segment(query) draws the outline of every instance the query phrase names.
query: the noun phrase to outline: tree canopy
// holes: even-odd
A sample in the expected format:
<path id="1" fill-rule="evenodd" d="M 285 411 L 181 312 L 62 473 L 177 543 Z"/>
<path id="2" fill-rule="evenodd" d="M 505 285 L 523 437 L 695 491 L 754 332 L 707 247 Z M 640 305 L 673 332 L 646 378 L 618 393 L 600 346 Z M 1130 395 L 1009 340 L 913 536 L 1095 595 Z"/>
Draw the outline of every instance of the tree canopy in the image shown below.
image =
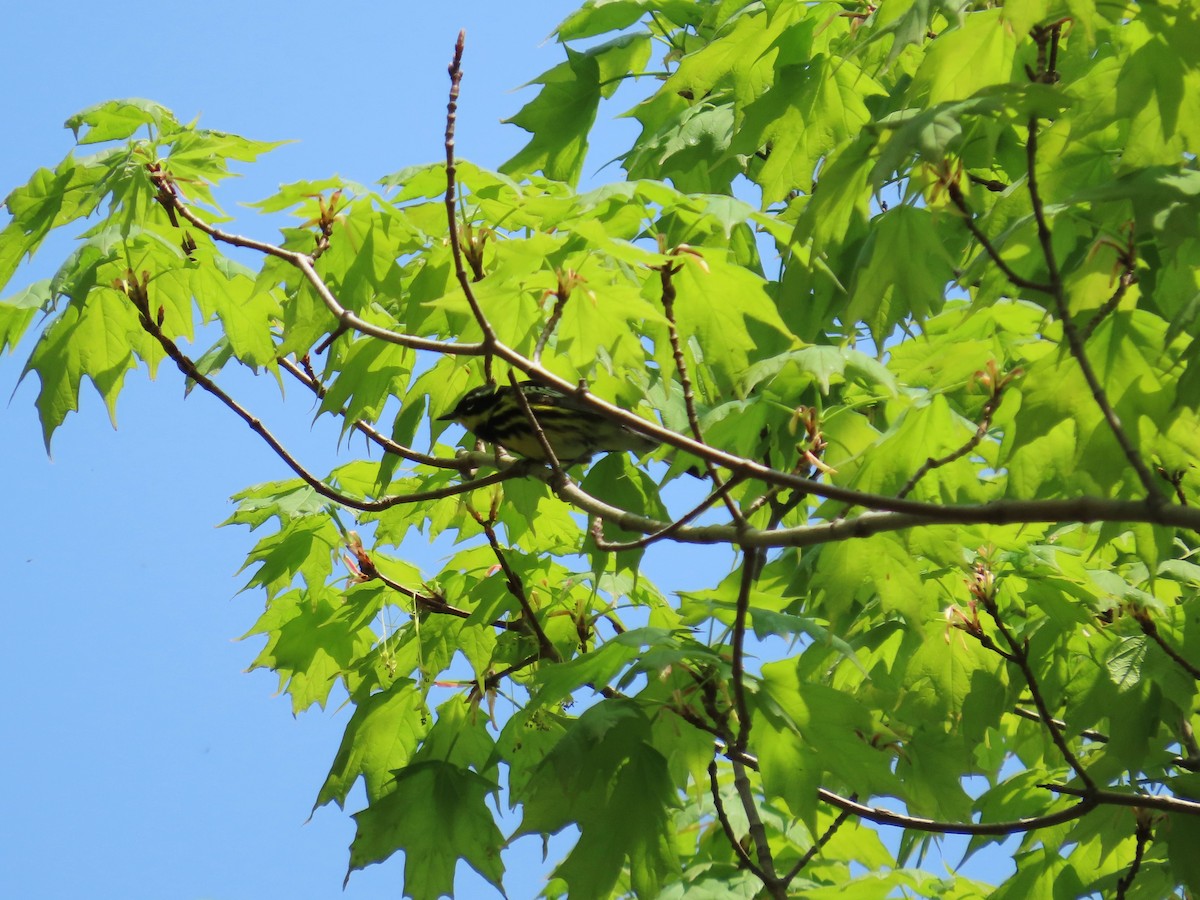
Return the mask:
<path id="1" fill-rule="evenodd" d="M 366 784 L 347 874 L 403 851 L 403 893 L 420 900 L 450 893 L 459 859 L 503 891 L 506 842 L 573 829 L 578 838 L 545 887 L 545 896 L 1159 897 L 1200 892 L 1200 744 L 1195 736 L 1200 665 L 1200 229 L 1200 23 L 1191 4 L 1032 0 L 1002 3 L 590 0 L 556 29 L 566 60 L 536 79 L 536 96 L 510 119 L 530 141 L 497 169 L 466 162 L 455 147 L 456 103 L 469 58 L 460 36 L 451 65 L 444 161 L 387 174 L 375 187 L 328 179 L 285 185 L 255 211 L 283 222 L 277 241 L 255 239 L 219 207 L 221 181 L 277 146 L 188 123 L 150 100 L 109 100 L 69 118 L 79 149 L 8 194 L 0 250 L 0 287 L 60 228 L 78 239 L 55 273 L 0 300 L 0 350 L 29 337 L 46 446 L 89 381 L 112 412 L 129 371 L 174 366 L 275 451 L 287 476 L 242 490 L 229 523 L 250 528 L 249 577 L 267 604 L 247 633 L 266 639 L 253 665 L 275 671 L 296 712 L 345 696 L 353 711 L 316 803 L 344 805 L 354 784 Z M 442 420 L 471 387 L 530 379 L 661 444 L 647 459 L 614 452 L 583 465 L 512 459 Z M 289 408 L 340 420 L 345 460 L 330 472 L 312 472 L 223 381 L 234 366 L 289 385 Z M 619 160 L 625 178 L 582 193 L 578 187 L 598 107 L 625 87 L 642 92 L 628 113 L 642 130 Z M 671 593 L 646 577 L 645 562 L 689 544 L 717 547 L 732 560 L 727 576 L 704 589 Z M 944 834 L 1013 860 L 999 887 L 921 865 Z M 403 548 L 447 536 L 456 546 L 440 571 L 421 571 Z M 515 811 L 508 834 L 489 803 Z"/>

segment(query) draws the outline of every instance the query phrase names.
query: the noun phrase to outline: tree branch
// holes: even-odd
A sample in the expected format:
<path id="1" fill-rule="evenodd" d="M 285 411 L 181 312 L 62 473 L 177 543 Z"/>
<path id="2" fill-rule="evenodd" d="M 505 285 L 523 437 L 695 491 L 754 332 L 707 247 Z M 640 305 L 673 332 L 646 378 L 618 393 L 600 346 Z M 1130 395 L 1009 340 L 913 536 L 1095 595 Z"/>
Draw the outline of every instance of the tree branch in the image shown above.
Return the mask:
<path id="1" fill-rule="evenodd" d="M 518 575 L 512 568 L 498 540 L 492 520 L 479 515 L 468 507 L 472 516 L 482 528 L 495 557 L 505 575 L 507 587 L 510 593 L 517 600 L 521 607 L 526 626 L 536 638 L 539 648 L 539 656 L 555 662 L 561 661 L 561 656 L 546 634 L 535 612 Z"/>
<path id="2" fill-rule="evenodd" d="M 1193 801 L 1171 796 L 1165 796 L 1140 793 L 1127 793 L 1103 789 L 1099 789 L 1094 794 L 1097 804 L 1161 810 L 1166 812 L 1200 816 L 1200 802 Z M 1044 783 L 1037 786 L 1057 793 L 1086 799 L 1087 790 L 1069 786 L 1050 783 Z"/>
<path id="3" fill-rule="evenodd" d="M 726 493 L 742 480 L 736 476 L 724 482 L 687 513 L 658 530 L 653 532 L 638 540 L 621 543 L 606 541 L 603 536 L 603 516 L 594 516 L 591 530 L 592 537 L 598 549 L 604 552 L 617 552 L 642 549 L 658 541 L 675 535 L 688 523 L 713 506 L 722 493 Z"/>
<path id="4" fill-rule="evenodd" d="M 455 133 L 458 100 L 462 75 L 461 63 L 465 44 L 465 31 L 460 31 L 458 36 L 452 61 L 448 69 L 451 84 L 449 94 L 444 142 L 447 184 L 445 198 L 450 244 L 456 276 L 483 336 L 482 346 L 487 380 L 491 382 L 491 349 L 496 342 L 495 332 L 483 311 L 475 295 L 465 268 L 460 235 L 455 213 L 456 192 Z"/>
<path id="5" fill-rule="evenodd" d="M 998 250 L 979 227 L 962 190 L 954 179 L 947 179 L 946 188 L 950 199 L 963 217 L 964 224 L 992 261 L 1015 287 L 1036 292 L 1049 294 L 1052 290 L 1050 285 L 1026 279 L 1015 272 L 1004 260 Z"/>
<path id="6" fill-rule="evenodd" d="M 759 814 L 745 765 L 738 760 L 731 760 L 734 771 L 734 785 L 747 817 L 750 836 L 754 844 L 759 868 L 758 874 L 768 892 L 778 900 L 786 900 L 786 885 L 777 877 L 772 853 L 767 837 L 765 827 Z"/>
<path id="7" fill-rule="evenodd" d="M 1097 786 L 1089 773 L 1069 746 L 1057 719 L 1051 714 L 1030 661 L 1027 640 L 1019 641 L 1010 631 L 1000 615 L 995 598 L 995 576 L 982 560 L 974 566 L 975 577 L 971 585 L 972 594 L 986 610 L 1009 648 L 1008 659 L 1020 669 L 1026 681 L 1041 722 L 1045 727 L 1051 739 L 1068 765 L 1085 786 L 1087 796 L 1096 791 Z"/>
<path id="8" fill-rule="evenodd" d="M 341 505 L 361 511 L 373 512 L 388 509 L 396 505 L 439 499 L 466 493 L 509 479 L 521 473 L 516 469 L 503 470 L 485 478 L 445 487 L 403 495 L 390 495 L 371 502 L 342 493 L 308 471 L 258 419 L 198 369 L 194 362 L 162 331 L 155 320 L 151 318 L 148 294 L 148 274 L 144 273 L 140 283 L 132 272 L 127 272 L 127 278 L 118 280 L 115 287 L 126 295 L 139 313 L 139 321 L 143 329 L 155 339 L 181 372 L 222 403 L 246 423 L 249 428 L 261 438 L 292 471 L 319 494 Z"/>
<path id="9" fill-rule="evenodd" d="M 359 544 L 359 548 L 353 548 L 363 581 L 378 580 L 390 589 L 414 601 L 414 611 L 423 611 L 436 614 L 442 614 L 464 619 L 470 618 L 472 612 L 449 605 L 441 596 L 421 593 L 390 578 L 379 571 L 371 558 Z M 523 627 L 517 622 L 496 620 L 488 624 L 492 627 L 514 631 L 522 631 Z"/>
<path id="10" fill-rule="evenodd" d="M 544 385 L 563 391 L 585 406 L 648 437 L 727 468 L 746 479 L 762 481 L 871 510 L 880 510 L 928 517 L 909 521 L 893 520 L 872 525 L 874 532 L 942 522 L 964 524 L 982 523 L 1005 524 L 1016 519 L 995 520 L 974 518 L 962 511 L 984 507 L 950 507 L 854 490 L 781 471 L 726 452 L 658 426 L 603 400 L 547 370 L 496 339 L 488 349 L 484 344 L 459 344 L 428 340 L 391 331 L 366 322 L 342 307 L 314 269 L 310 257 L 269 244 L 221 232 L 196 217 L 163 178 L 158 175 L 156 182 L 179 213 L 213 238 L 280 258 L 298 267 L 334 316 L 359 332 L 400 345 L 447 354 L 477 356 L 490 352 Z M 1115 520 L 1148 522 L 1200 530 L 1200 516 L 1178 519 L 1178 506 L 1168 506 L 1163 518 L 1146 518 L 1140 510 L 1130 518 L 1103 516 L 1079 521 Z M 814 531 L 808 543 L 820 543 L 841 538 L 837 536 L 820 536 Z M 853 537 L 865 536 L 860 525 L 853 525 L 843 535 Z M 650 533 L 670 523 L 657 522 L 646 528 L 628 528 Z M 1088 497 L 1077 501 L 1089 507 L 1104 502 Z M 863 517 L 852 520 L 836 520 L 834 527 L 863 521 Z M 990 504 L 990 509 L 1004 509 L 1004 502 Z M 726 541 L 724 537 L 700 542 Z M 809 526 L 818 530 L 830 526 Z"/>
<path id="11" fill-rule="evenodd" d="M 463 463 L 457 458 L 453 459 L 421 453 L 392 440 L 361 419 L 354 419 L 349 425 L 385 451 L 412 462 L 439 468 L 463 469 Z M 317 398 L 323 400 L 328 390 L 314 377 L 286 357 L 278 357 L 277 363 L 305 386 L 310 389 Z M 343 407 L 336 412 L 346 419 L 346 411 Z"/>
<path id="12" fill-rule="evenodd" d="M 258 252 L 281 259 L 299 269 L 327 308 L 337 320 L 337 329 L 351 328 L 356 331 L 385 341 L 418 350 L 425 350 L 450 355 L 479 356 L 485 353 L 485 344 L 453 343 L 427 339 L 390 330 L 366 321 L 342 306 L 316 270 L 311 256 L 272 244 L 225 232 L 203 221 L 182 200 L 167 173 L 151 170 L 150 178 L 159 190 L 158 201 L 164 205 L 169 204 L 182 217 L 216 241 Z"/>
<path id="13" fill-rule="evenodd" d="M 1138 873 L 1144 857 L 1145 850 L 1152 837 L 1151 819 L 1143 810 L 1136 810 L 1136 817 L 1135 840 L 1136 840 L 1134 857 L 1127 872 L 1118 881 L 1114 900 L 1124 900 Z"/>
<path id="14" fill-rule="evenodd" d="M 959 448 L 940 458 L 929 457 L 906 483 L 897 495 L 902 498 L 907 496 L 922 478 L 931 471 L 949 464 L 965 456 L 976 448 L 990 429 L 993 417 L 1003 398 L 1003 391 L 1020 369 L 1006 375 L 1001 375 L 992 360 L 989 364 L 989 373 L 977 373 L 988 379 L 991 386 L 991 393 L 983 408 L 980 421 L 973 435 Z"/>
<path id="15" fill-rule="evenodd" d="M 680 266 L 669 262 L 659 267 L 662 303 L 668 328 L 668 336 L 676 369 L 680 379 L 686 413 L 693 438 L 700 444 L 706 444 L 696 409 L 693 389 L 676 322 L 674 304 L 677 295 L 672 276 L 680 270 Z M 743 528 L 746 523 L 743 515 L 727 492 L 720 492 L 722 481 L 714 463 L 705 457 L 704 462 L 709 478 L 718 489 L 718 494 L 734 522 Z M 702 257 L 686 246 L 679 246 L 669 254 L 674 257 L 682 253 L 690 253 L 703 263 Z M 665 237 L 660 234 L 658 238 L 660 252 L 665 252 Z"/>
<path id="16" fill-rule="evenodd" d="M 733 830 L 720 793 L 716 760 L 714 759 L 708 764 L 709 783 L 717 818 L 727 839 L 739 861 L 739 865 L 747 869 L 765 883 L 767 876 L 752 860 Z"/>
<path id="17" fill-rule="evenodd" d="M 734 746 L 737 750 L 746 750 L 751 727 L 751 718 L 745 691 L 745 673 L 744 646 L 751 590 L 756 580 L 761 560 L 761 551 L 747 550 L 744 557 L 742 575 L 736 603 L 732 640 L 731 680 L 738 717 L 738 731 Z"/>
<path id="18" fill-rule="evenodd" d="M 783 884 L 788 885 L 809 864 L 832 838 L 850 816 L 850 811 L 842 809 L 827 829 L 821 834 L 810 848 L 782 878 Z"/>
<path id="19" fill-rule="evenodd" d="M 1152 503 L 1160 505 L 1167 503 L 1156 481 L 1129 438 L 1087 356 L 1083 338 L 1071 317 L 1040 189 L 1037 172 L 1039 121 L 1038 115 L 1031 115 L 1027 123 L 1026 157 L 1027 169 L 1027 186 L 1043 257 L 1049 274 L 1049 292 L 1072 355 L 1076 361 L 1109 428 Z M 1060 25 L 1034 28 L 1032 35 L 1038 46 L 1038 69 L 1032 80 L 1051 84 L 1059 80 L 1056 68 Z"/>
<path id="20" fill-rule="evenodd" d="M 1155 622 L 1150 617 L 1148 612 L 1143 609 L 1135 610 L 1133 615 L 1144 634 L 1152 640 L 1168 657 L 1194 680 L 1200 681 L 1200 668 L 1186 659 L 1165 640 L 1160 633 Z"/>
<path id="21" fill-rule="evenodd" d="M 1145 501 L 1126 501 L 1089 497 L 1064 500 L 997 501 L 978 505 L 947 505 L 906 502 L 923 508 L 922 515 L 894 512 L 868 512 L 853 518 L 783 529 L 739 529 L 731 525 L 682 526 L 675 529 L 673 537 L 677 542 L 702 544 L 738 543 L 744 548 L 805 547 L 926 526 L 953 525 L 1078 522 L 1142 522 L 1168 527 L 1179 527 L 1200 530 L 1200 508 L 1171 505 L 1163 507 L 1152 506 Z M 592 515 L 601 517 L 628 531 L 650 534 L 671 527 L 671 523 L 649 518 L 608 504 L 588 494 L 573 483 L 558 488 L 558 496 Z M 530 474 L 549 483 L 550 470 L 534 468 Z"/>

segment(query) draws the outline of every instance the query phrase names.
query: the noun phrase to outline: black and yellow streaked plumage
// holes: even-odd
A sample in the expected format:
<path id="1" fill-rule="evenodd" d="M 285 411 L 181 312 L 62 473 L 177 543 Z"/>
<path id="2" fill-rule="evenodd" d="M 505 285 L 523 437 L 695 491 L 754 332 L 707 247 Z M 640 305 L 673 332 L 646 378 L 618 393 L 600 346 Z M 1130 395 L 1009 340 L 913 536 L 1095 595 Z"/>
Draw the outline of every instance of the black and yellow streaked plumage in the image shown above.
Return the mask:
<path id="1" fill-rule="evenodd" d="M 585 460 L 596 453 L 631 451 L 641 455 L 657 447 L 657 442 L 601 415 L 561 391 L 526 381 L 518 385 L 556 457 L 564 464 Z M 480 439 L 527 458 L 544 461 L 545 454 L 512 386 L 483 386 L 468 391 L 451 412 L 439 419 L 458 422 Z"/>

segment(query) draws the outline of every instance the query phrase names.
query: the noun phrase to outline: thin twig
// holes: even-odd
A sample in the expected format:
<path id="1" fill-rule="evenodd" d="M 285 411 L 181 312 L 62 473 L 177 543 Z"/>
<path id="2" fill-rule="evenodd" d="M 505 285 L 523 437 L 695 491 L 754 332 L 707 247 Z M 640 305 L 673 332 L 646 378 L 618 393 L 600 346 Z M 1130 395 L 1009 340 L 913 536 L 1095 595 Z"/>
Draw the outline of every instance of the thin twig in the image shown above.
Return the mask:
<path id="1" fill-rule="evenodd" d="M 907 496 L 924 476 L 933 470 L 947 465 L 965 456 L 977 447 L 990 429 L 993 417 L 1003 398 L 1003 390 L 1011 377 L 1011 373 L 1000 380 L 997 372 L 993 377 L 991 397 L 985 402 L 979 424 L 971 437 L 959 448 L 940 458 L 929 457 L 905 484 L 897 495 L 902 498 Z"/>
<path id="2" fill-rule="evenodd" d="M 1085 343 L 1100 323 L 1117 309 L 1127 291 L 1137 280 L 1135 272 L 1127 267 L 1119 276 L 1117 286 L 1110 298 L 1101 306 L 1093 316 L 1079 331 L 1080 340 Z"/>
<path id="3" fill-rule="evenodd" d="M 570 296 L 570 289 L 572 285 L 569 278 L 565 281 L 560 274 L 558 289 L 555 293 L 555 302 L 551 312 L 536 342 L 530 358 L 536 363 L 540 363 L 541 355 L 550 337 L 561 319 Z"/>
<path id="4" fill-rule="evenodd" d="M 1152 837 L 1151 816 L 1140 810 L 1135 810 L 1136 820 L 1135 837 L 1136 841 L 1134 857 L 1127 872 L 1118 881 L 1114 900 L 1124 900 L 1138 873 L 1144 857 L 1145 850 Z"/>
<path id="5" fill-rule="evenodd" d="M 465 31 L 460 31 L 456 42 L 453 59 L 448 69 L 451 84 L 449 94 L 444 142 L 447 185 L 445 195 L 445 202 L 449 232 L 449 239 L 456 276 L 483 336 L 482 341 L 486 381 L 491 382 L 491 350 L 496 341 L 496 334 L 475 296 L 470 279 L 465 269 L 459 229 L 455 213 L 456 195 L 455 133 L 458 101 L 462 75 L 461 63 L 465 44 Z"/>
<path id="6" fill-rule="evenodd" d="M 341 323 L 332 331 L 318 344 L 313 348 L 312 353 L 319 355 L 325 352 L 340 337 L 351 330 L 349 324 Z"/>
<path id="7" fill-rule="evenodd" d="M 1000 634 L 1007 644 L 1010 652 L 1008 659 L 1021 670 L 1042 723 L 1067 764 L 1084 785 L 1088 795 L 1097 791 L 1097 786 L 1089 773 L 1069 746 L 1056 718 L 1051 714 L 1041 690 L 1039 682 L 1030 662 L 1027 641 L 1019 641 L 1010 631 L 999 612 L 995 599 L 995 585 L 991 571 L 981 562 L 976 567 L 976 581 L 972 588 L 973 594 L 988 613 Z"/>
<path id="8" fill-rule="evenodd" d="M 140 314 L 139 320 L 144 330 L 155 339 L 184 375 L 220 401 L 247 424 L 295 474 L 319 494 L 343 506 L 367 512 L 381 511 L 398 505 L 440 499 L 466 493 L 504 481 L 523 473 L 514 469 L 507 469 L 481 479 L 441 488 L 402 495 L 391 495 L 372 501 L 354 497 L 338 491 L 308 471 L 258 419 L 198 369 L 194 361 L 184 354 L 172 340 L 165 335 L 150 314 L 145 280 L 138 286 L 132 272 L 117 286 L 124 291 Z"/>
<path id="9" fill-rule="evenodd" d="M 281 259 L 299 269 L 323 303 L 337 321 L 337 327 L 346 326 L 360 333 L 406 347 L 454 356 L 481 356 L 487 351 L 484 343 L 454 343 L 422 338 L 391 330 L 364 320 L 341 304 L 315 269 L 312 257 L 300 252 L 288 250 L 277 245 L 226 232 L 205 222 L 184 203 L 165 173 L 157 174 L 151 171 L 151 180 L 159 189 L 159 203 L 170 203 L 177 213 L 215 241 L 258 252 Z"/>
<path id="10" fill-rule="evenodd" d="M 1064 289 L 1053 249 L 1051 235 L 1045 214 L 1035 171 L 1038 145 L 1037 116 L 1029 119 L 1026 150 L 1028 161 L 1028 188 L 1043 252 L 1050 275 L 1052 288 L 1051 295 L 1070 350 L 1088 385 L 1094 399 L 1124 455 L 1140 481 L 1150 502 L 1165 505 L 1166 501 L 1154 478 L 1126 433 L 1087 355 L 1082 338 L 1070 315 Z"/>
<path id="11" fill-rule="evenodd" d="M 851 812 L 843 809 L 809 849 L 781 879 L 786 886 L 809 864 L 832 838 L 850 816 Z M 851 800 L 857 799 L 852 796 Z"/>
<path id="12" fill-rule="evenodd" d="M 737 750 L 746 750 L 751 726 L 751 720 L 744 682 L 745 678 L 744 647 L 751 592 L 759 571 L 761 551 L 747 550 L 744 555 L 742 575 L 736 603 L 732 640 L 731 679 L 738 717 L 738 732 L 734 745 Z"/>
<path id="13" fill-rule="evenodd" d="M 1164 480 L 1171 485 L 1177 501 L 1180 506 L 1188 506 L 1188 500 L 1183 488 L 1183 480 L 1186 473 L 1184 469 L 1169 471 L 1164 466 L 1156 466 L 1155 472 Z"/>
<path id="14" fill-rule="evenodd" d="M 597 548 L 604 552 L 620 552 L 645 548 L 656 542 L 672 536 L 691 521 L 713 506 L 722 493 L 726 493 L 742 480 L 738 475 L 723 483 L 689 511 L 663 528 L 637 540 L 626 542 L 609 542 L 603 538 L 603 518 L 598 516 L 593 518 L 591 533 Z"/>
<path id="15" fill-rule="evenodd" d="M 1157 625 L 1145 610 L 1137 610 L 1133 615 L 1144 634 L 1157 644 L 1162 651 L 1194 680 L 1200 681 L 1200 668 L 1186 659 L 1163 638 L 1158 629 Z"/>
<path id="16" fill-rule="evenodd" d="M 1039 723 L 1043 721 L 1039 713 L 1020 707 L 1014 707 L 1011 713 L 1029 721 Z M 1110 739 L 1108 735 L 1091 729 L 1085 729 L 1078 732 L 1081 737 L 1100 743 L 1107 743 Z M 1064 730 L 1068 727 L 1066 722 L 1058 719 L 1053 719 L 1053 724 L 1057 727 Z"/>
<path id="17" fill-rule="evenodd" d="M 518 403 L 524 414 L 552 472 L 551 488 L 555 488 L 560 485 L 565 485 L 569 480 L 547 436 L 541 426 L 525 394 L 517 380 L 515 373 L 510 370 L 509 375 L 510 386 Z"/>
<path id="18" fill-rule="evenodd" d="M 358 431 L 386 452 L 416 463 L 442 468 L 463 469 L 462 461 L 422 453 L 395 442 L 361 419 L 356 419 L 350 422 L 351 427 Z M 309 389 L 321 400 L 327 395 L 327 388 L 317 379 L 295 363 L 283 356 L 277 359 L 279 365 Z M 338 415 L 346 417 L 345 408 L 337 410 Z"/>
<path id="19" fill-rule="evenodd" d="M 739 861 L 739 865 L 749 870 L 762 881 L 766 882 L 766 876 L 749 856 L 733 829 L 724 805 L 720 792 L 716 760 L 714 758 L 708 765 L 709 782 L 717 818 L 725 834 L 727 839 Z"/>
<path id="20" fill-rule="evenodd" d="M 1027 188 L 1037 229 L 1038 238 L 1049 277 L 1049 292 L 1072 355 L 1075 359 L 1109 428 L 1152 503 L 1165 505 L 1166 501 L 1157 483 L 1128 436 L 1087 356 L 1083 338 L 1071 317 L 1041 193 L 1037 171 L 1039 131 L 1039 117 L 1033 114 L 1028 120 L 1026 146 Z M 1053 84 L 1058 78 L 1056 69 L 1058 44 L 1061 26 L 1055 25 L 1046 28 L 1038 28 L 1033 31 L 1039 54 L 1039 68 L 1033 80 Z M 1049 60 L 1045 59 L 1049 43 Z"/>
<path id="21" fill-rule="evenodd" d="M 537 617 L 520 578 L 512 568 L 503 549 L 500 545 L 492 521 L 476 515 L 476 520 L 481 526 L 496 559 L 504 574 L 509 592 L 518 602 L 522 609 L 524 620 L 538 642 L 540 656 L 556 662 L 561 661 L 561 656 L 548 637 Z"/>
<path id="22" fill-rule="evenodd" d="M 677 294 L 672 277 L 680 270 L 682 266 L 667 262 L 659 267 L 662 303 L 668 328 L 668 335 L 677 372 L 679 376 L 687 417 L 693 438 L 700 444 L 706 444 L 696 408 L 693 389 L 677 326 L 674 304 Z M 744 527 L 747 521 L 727 492 L 718 494 L 734 522 Z M 718 489 L 722 486 L 722 481 L 714 463 L 705 457 L 704 462 L 709 478 Z M 677 248 L 671 255 L 676 256 L 682 253 L 695 253 L 687 248 Z M 664 249 L 664 237 L 659 235 L 660 250 Z"/>
<path id="23" fill-rule="evenodd" d="M 377 579 L 390 589 L 413 600 L 416 610 L 466 619 L 473 615 L 470 611 L 454 607 L 438 596 L 419 592 L 405 586 L 383 574 L 372 564 L 369 572 L 367 566 L 362 566 L 360 561 L 360 569 L 367 580 Z M 493 627 L 505 630 L 517 631 L 524 630 L 518 622 L 505 620 L 495 620 L 487 624 Z"/>
<path id="24" fill-rule="evenodd" d="M 989 179 L 966 172 L 965 174 L 969 181 L 983 187 L 989 191 L 997 193 L 1007 190 L 1008 185 L 996 179 Z"/>
<path id="25" fill-rule="evenodd" d="M 991 242 L 979 227 L 963 193 L 956 181 L 951 179 L 946 186 L 949 197 L 963 217 L 964 224 L 989 257 L 1015 287 L 1047 294 L 1053 293 L 1051 286 L 1025 278 L 1016 273 L 1005 261 L 999 251 Z"/>
<path id="26" fill-rule="evenodd" d="M 758 874 L 768 892 L 779 900 L 786 900 L 786 886 L 778 877 L 775 869 L 773 855 L 767 838 L 766 831 L 756 804 L 746 767 L 743 763 L 735 759 L 731 761 L 734 772 L 734 787 L 738 794 L 748 821 L 748 826 L 751 839 L 754 844 L 759 868 L 761 870 Z"/>
<path id="27" fill-rule="evenodd" d="M 534 664 L 543 658 L 541 653 L 529 655 L 523 659 L 506 667 L 498 672 L 487 675 L 484 680 L 484 690 L 494 690 L 506 678 Z M 519 623 L 510 623 L 517 626 L 516 631 L 520 629 Z"/>

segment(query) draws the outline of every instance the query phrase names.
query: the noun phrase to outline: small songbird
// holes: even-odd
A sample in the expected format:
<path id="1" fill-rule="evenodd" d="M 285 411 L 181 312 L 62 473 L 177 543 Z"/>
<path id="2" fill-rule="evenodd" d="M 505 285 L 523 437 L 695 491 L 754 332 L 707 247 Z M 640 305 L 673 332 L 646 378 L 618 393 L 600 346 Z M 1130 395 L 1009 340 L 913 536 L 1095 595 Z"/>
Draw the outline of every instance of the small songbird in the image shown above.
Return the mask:
<path id="1" fill-rule="evenodd" d="M 556 389 L 525 381 L 519 387 L 556 457 L 563 465 L 584 461 L 597 453 L 631 451 L 640 455 L 655 449 L 659 443 L 593 411 L 571 396 Z M 489 386 L 476 387 L 465 394 L 451 412 L 440 417 L 438 421 L 453 421 L 463 425 L 478 438 L 526 458 L 545 461 L 545 453 L 512 386 Z"/>

